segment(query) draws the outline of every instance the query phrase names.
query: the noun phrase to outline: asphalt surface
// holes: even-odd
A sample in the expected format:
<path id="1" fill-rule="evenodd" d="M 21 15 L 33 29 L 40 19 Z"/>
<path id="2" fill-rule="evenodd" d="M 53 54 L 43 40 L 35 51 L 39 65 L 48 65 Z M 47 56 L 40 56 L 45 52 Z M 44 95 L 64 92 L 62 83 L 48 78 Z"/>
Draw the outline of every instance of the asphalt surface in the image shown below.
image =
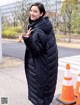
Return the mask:
<path id="1" fill-rule="evenodd" d="M 19 42 L 8 40 L 10 41 L 6 41 L 6 42 L 2 44 L 2 50 L 3 56 L 11 56 L 16 57 L 22 59 L 24 59 L 25 52 L 25 48 L 26 48 L 24 43 L 17 43 Z M 68 48 L 63 46 L 63 47 L 58 46 L 59 58 L 65 57 L 69 56 L 78 55 L 80 54 L 80 49 L 72 48 Z"/>
<path id="2" fill-rule="evenodd" d="M 72 48 L 60 47 L 58 45 L 59 58 L 72 56 L 76 55 L 80 55 L 80 49 Z"/>
<path id="3" fill-rule="evenodd" d="M 2 46 L 2 52 L 3 56 L 11 56 L 16 57 L 22 59 L 24 59 L 25 50 L 25 46 L 24 43 L 10 42 L 12 43 L 3 43 Z"/>

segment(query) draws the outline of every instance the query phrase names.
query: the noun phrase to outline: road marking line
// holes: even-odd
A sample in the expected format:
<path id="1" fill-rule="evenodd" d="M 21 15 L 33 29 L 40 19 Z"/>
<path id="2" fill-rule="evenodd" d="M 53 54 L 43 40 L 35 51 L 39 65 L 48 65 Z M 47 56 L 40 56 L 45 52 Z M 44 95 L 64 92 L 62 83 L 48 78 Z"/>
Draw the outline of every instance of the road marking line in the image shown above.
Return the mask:
<path id="1" fill-rule="evenodd" d="M 58 70 L 60 70 L 65 71 L 65 67 L 67 63 L 69 63 L 71 68 L 71 72 L 74 74 L 76 74 L 80 73 L 80 55 L 76 55 L 78 56 L 73 56 L 61 58 L 59 60 L 59 65 Z"/>

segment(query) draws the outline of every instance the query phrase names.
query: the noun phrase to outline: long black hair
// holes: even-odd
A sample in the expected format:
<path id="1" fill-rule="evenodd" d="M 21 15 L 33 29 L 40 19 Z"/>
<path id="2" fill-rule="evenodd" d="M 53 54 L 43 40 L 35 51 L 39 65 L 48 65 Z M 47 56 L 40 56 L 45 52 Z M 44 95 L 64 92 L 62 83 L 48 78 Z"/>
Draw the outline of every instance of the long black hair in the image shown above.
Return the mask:
<path id="1" fill-rule="evenodd" d="M 42 18 L 46 13 L 46 12 L 43 4 L 39 2 L 35 2 L 37 3 L 32 4 L 29 10 L 31 10 L 32 6 L 37 6 L 41 14 L 42 13 L 43 13 Z M 30 19 L 31 18 L 29 16 L 29 23 L 32 23 L 34 21 Z"/>

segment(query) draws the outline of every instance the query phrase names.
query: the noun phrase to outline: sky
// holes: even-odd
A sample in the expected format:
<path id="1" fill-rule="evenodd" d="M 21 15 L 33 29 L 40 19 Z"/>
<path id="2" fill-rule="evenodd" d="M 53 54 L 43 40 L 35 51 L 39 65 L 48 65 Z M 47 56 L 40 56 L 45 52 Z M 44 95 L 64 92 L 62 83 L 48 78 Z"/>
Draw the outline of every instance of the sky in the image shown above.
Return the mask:
<path id="1" fill-rule="evenodd" d="M 20 0 L 0 0 L 0 6 L 3 5 L 5 5 L 11 3 L 18 1 L 22 1 Z"/>

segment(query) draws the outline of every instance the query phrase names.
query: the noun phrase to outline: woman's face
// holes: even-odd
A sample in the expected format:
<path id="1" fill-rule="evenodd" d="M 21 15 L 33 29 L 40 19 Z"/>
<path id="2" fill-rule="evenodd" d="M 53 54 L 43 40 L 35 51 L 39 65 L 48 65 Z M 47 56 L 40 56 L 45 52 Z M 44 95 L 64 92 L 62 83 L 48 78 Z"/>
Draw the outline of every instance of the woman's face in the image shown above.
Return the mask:
<path id="1" fill-rule="evenodd" d="M 36 20 L 44 14 L 42 13 L 40 13 L 40 11 L 38 7 L 36 6 L 32 6 L 29 13 L 31 20 L 35 20 L 34 21 Z"/>

